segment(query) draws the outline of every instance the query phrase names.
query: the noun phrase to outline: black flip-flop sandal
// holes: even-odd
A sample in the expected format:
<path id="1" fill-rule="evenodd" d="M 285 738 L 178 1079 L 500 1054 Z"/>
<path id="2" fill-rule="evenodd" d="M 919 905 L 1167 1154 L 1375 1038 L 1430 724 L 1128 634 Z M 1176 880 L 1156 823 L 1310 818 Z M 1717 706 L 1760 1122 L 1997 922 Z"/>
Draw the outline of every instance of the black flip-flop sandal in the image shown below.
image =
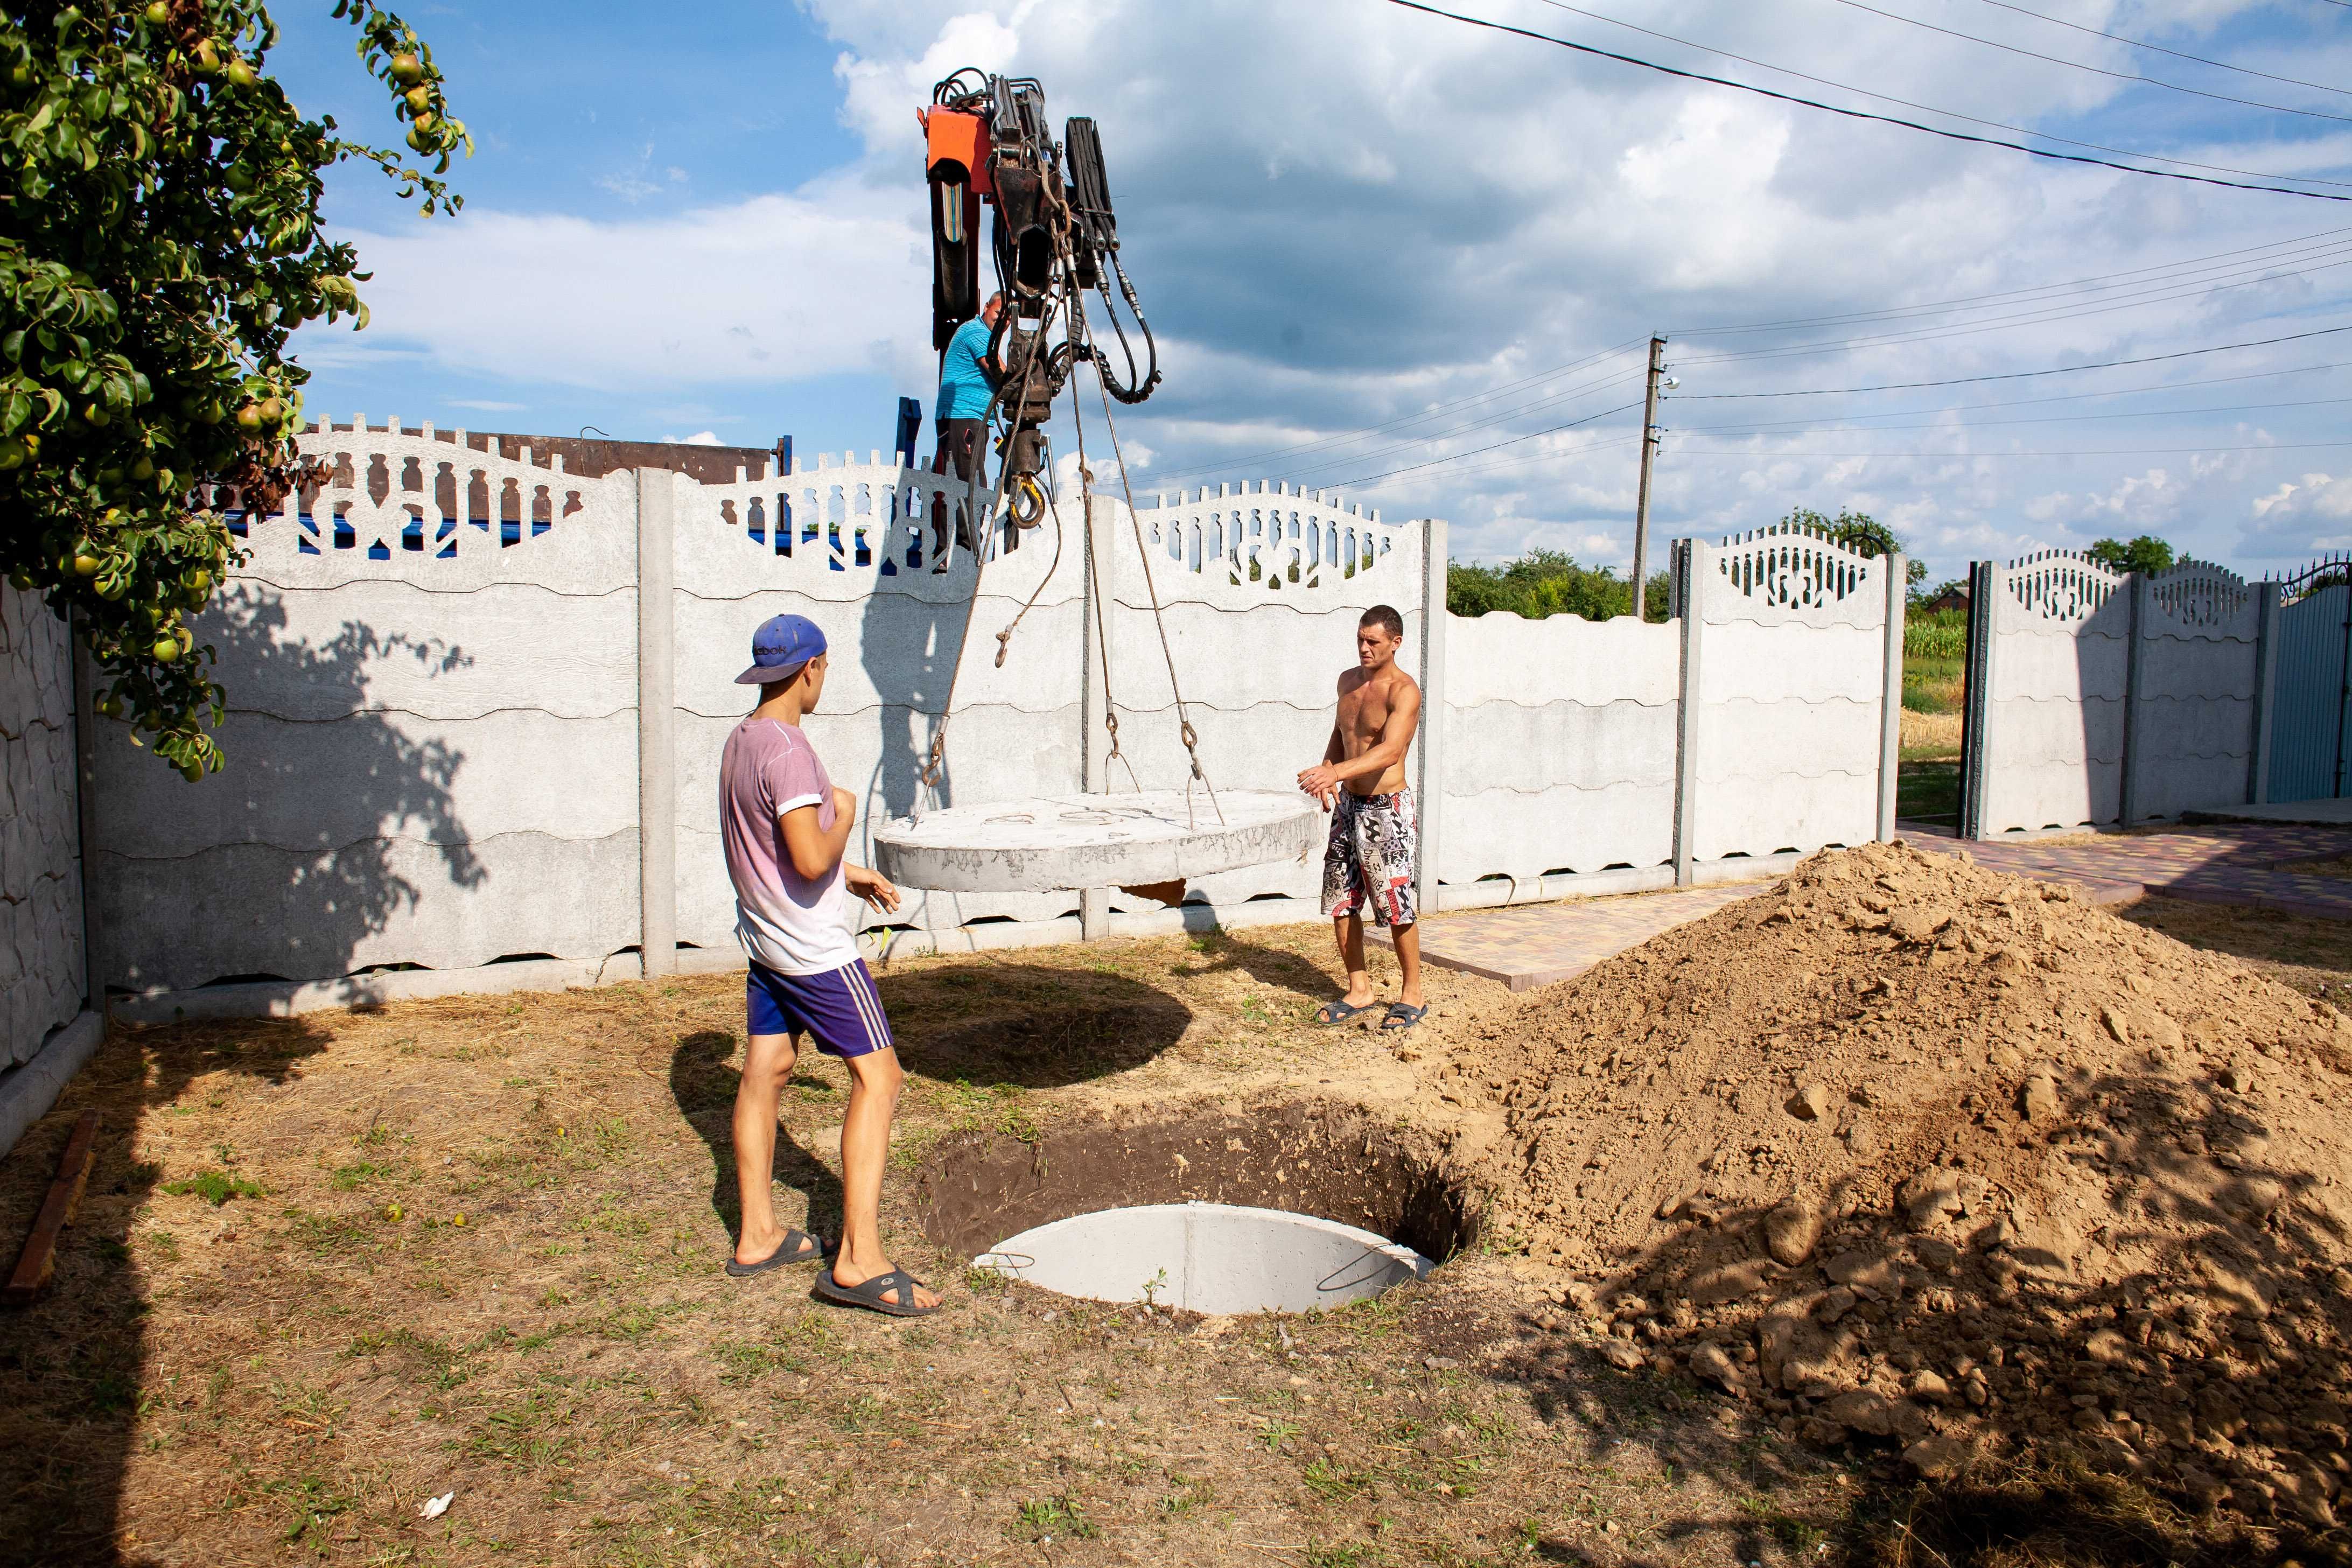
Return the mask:
<path id="1" fill-rule="evenodd" d="M 869 1310 L 896 1317 L 919 1317 L 939 1311 L 939 1305 L 925 1307 L 913 1305 L 914 1293 L 920 1284 L 904 1270 L 898 1268 L 850 1288 L 837 1284 L 830 1268 L 819 1276 L 814 1285 L 815 1295 L 835 1304 Z M 881 1299 L 895 1289 L 902 1300 L 895 1302 Z"/>
<path id="2" fill-rule="evenodd" d="M 1347 1004 L 1343 999 L 1327 1003 L 1318 1009 L 1315 1021 L 1320 1026 L 1332 1026 L 1341 1025 L 1371 1008 L 1375 1004 L 1370 1002 L 1359 1005 Z"/>
<path id="3" fill-rule="evenodd" d="M 1417 1007 L 1398 1002 L 1391 1004 L 1381 1026 L 1381 1032 L 1403 1033 L 1410 1030 L 1423 1019 L 1428 1010 L 1427 1004 Z"/>
<path id="4" fill-rule="evenodd" d="M 814 1237 L 796 1228 L 787 1228 L 783 1237 L 774 1251 L 766 1258 L 752 1264 L 742 1264 L 730 1256 L 725 1267 L 726 1275 L 734 1279 L 748 1279 L 777 1268 L 818 1259 L 825 1256 L 822 1245 Z"/>

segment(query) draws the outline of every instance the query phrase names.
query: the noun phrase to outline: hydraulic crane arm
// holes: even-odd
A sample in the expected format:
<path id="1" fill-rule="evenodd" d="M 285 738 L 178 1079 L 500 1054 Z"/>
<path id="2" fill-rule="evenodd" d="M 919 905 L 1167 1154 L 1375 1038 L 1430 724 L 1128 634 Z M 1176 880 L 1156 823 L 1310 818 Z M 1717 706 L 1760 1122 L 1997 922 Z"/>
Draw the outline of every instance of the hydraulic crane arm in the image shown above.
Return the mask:
<path id="1" fill-rule="evenodd" d="M 1015 521 L 1034 527 L 1040 509 L 1038 474 L 1044 458 L 1039 431 L 1076 361 L 1093 359 L 1109 395 L 1129 404 L 1144 401 L 1160 381 L 1155 344 L 1123 267 L 1098 132 L 1091 118 L 1072 118 L 1060 142 L 1052 138 L 1041 84 L 1033 79 L 995 76 L 967 68 L 936 85 L 931 107 L 918 115 L 925 133 L 932 235 L 934 345 L 942 354 L 958 328 L 981 313 L 979 216 L 984 204 L 992 212 L 991 247 L 995 284 L 1007 301 L 992 336 L 992 350 L 1005 376 L 992 410 L 1003 420 L 1003 490 L 1013 498 Z M 1087 290 L 1099 292 L 1126 363 L 1125 374 L 1116 374 L 1087 336 L 1081 300 Z M 1111 302 L 1114 281 L 1134 323 L 1142 358 Z M 1047 346 L 1057 325 L 1062 342 Z"/>

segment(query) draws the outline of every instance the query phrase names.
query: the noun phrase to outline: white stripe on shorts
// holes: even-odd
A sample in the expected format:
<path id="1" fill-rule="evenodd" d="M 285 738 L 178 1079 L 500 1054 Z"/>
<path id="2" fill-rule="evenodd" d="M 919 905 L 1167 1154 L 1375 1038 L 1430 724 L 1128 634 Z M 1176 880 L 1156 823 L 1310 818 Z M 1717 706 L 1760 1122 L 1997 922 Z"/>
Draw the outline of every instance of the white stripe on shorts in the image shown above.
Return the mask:
<path id="1" fill-rule="evenodd" d="M 871 1043 L 877 1048 L 888 1047 L 893 1043 L 883 1009 L 868 978 L 856 963 L 844 966 L 840 973 L 865 1023 Z"/>

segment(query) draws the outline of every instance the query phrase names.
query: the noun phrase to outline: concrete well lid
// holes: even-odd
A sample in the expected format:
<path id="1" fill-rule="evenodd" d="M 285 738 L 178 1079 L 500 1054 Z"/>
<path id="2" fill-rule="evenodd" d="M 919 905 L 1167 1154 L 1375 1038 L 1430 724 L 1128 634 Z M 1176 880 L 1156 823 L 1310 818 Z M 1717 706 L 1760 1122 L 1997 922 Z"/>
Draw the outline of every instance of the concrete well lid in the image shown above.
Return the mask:
<path id="1" fill-rule="evenodd" d="M 1189 808 L 1183 790 L 1018 798 L 891 819 L 873 829 L 877 868 L 906 887 L 958 892 L 1041 891 L 1142 885 L 1190 879 L 1220 871 L 1303 858 L 1321 837 L 1321 812 L 1314 801 L 1297 792 L 1220 789 L 1213 807 L 1204 790 L 1193 790 Z"/>

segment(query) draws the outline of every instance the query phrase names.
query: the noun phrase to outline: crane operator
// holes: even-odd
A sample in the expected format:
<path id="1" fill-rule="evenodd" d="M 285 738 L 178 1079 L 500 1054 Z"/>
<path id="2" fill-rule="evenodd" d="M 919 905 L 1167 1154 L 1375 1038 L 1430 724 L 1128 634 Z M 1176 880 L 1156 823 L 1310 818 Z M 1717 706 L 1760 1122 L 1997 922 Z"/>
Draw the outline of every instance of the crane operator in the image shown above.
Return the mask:
<path id="1" fill-rule="evenodd" d="M 968 492 L 974 480 L 985 486 L 985 416 L 1003 373 L 989 353 L 992 331 L 1004 306 L 1002 291 L 991 294 L 978 316 L 958 327 L 943 353 L 935 413 L 937 447 L 932 472 L 944 475 L 951 468 Z M 935 496 L 932 515 L 934 571 L 945 572 L 948 562 L 945 496 Z M 957 502 L 957 542 L 967 552 L 978 551 L 968 504 Z"/>

